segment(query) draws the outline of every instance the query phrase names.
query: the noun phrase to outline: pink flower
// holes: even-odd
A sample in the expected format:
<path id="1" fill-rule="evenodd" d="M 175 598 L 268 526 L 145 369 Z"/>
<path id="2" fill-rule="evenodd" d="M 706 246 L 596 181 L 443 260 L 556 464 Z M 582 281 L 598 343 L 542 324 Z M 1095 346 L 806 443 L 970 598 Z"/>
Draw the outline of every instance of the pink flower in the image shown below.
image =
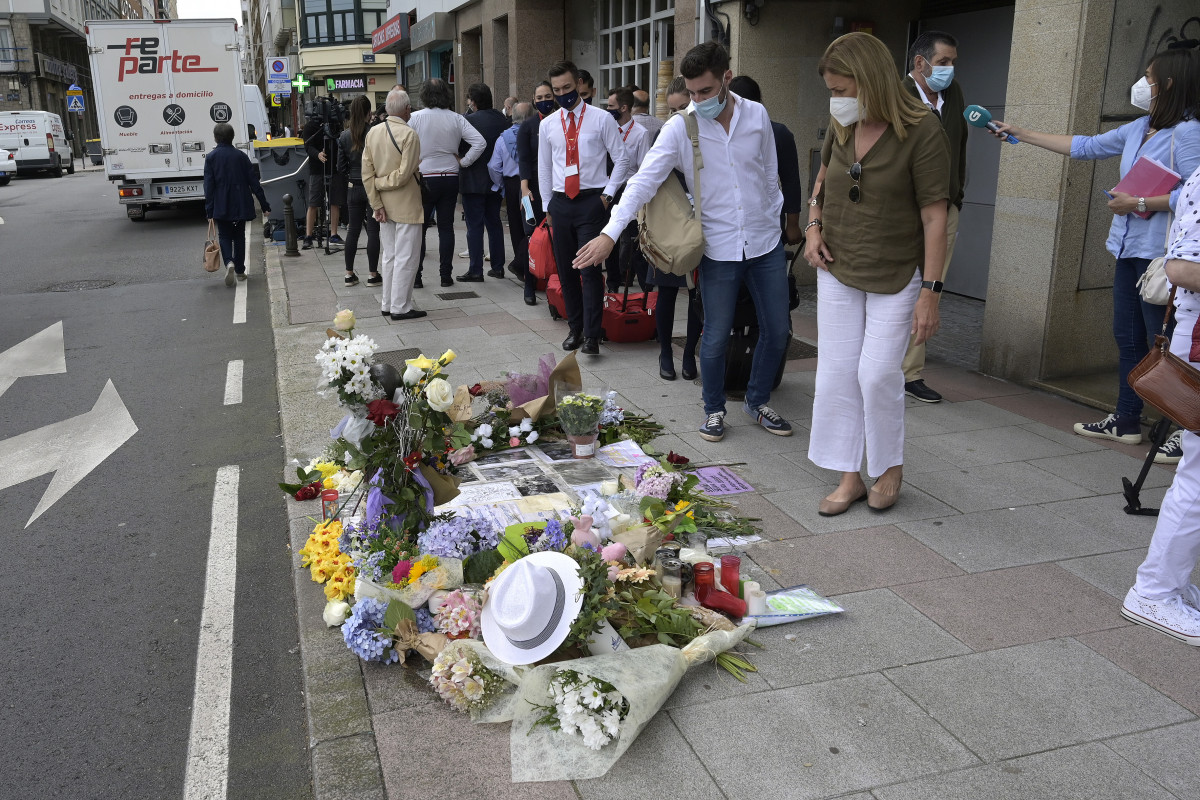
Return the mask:
<path id="1" fill-rule="evenodd" d="M 411 570 L 412 565 L 412 561 L 400 561 L 394 568 L 392 574 L 392 582 L 398 584 L 403 583 L 407 578 Z"/>
<path id="2" fill-rule="evenodd" d="M 461 466 L 475 459 L 476 452 L 473 444 L 453 451 L 449 456 L 450 462 L 455 466 Z"/>
<path id="3" fill-rule="evenodd" d="M 609 565 L 607 577 L 610 582 L 615 582 L 619 574 L 621 568 L 619 564 L 614 564 Z"/>
<path id="4" fill-rule="evenodd" d="M 516 436 L 512 436 L 509 441 L 509 445 L 514 448 L 520 446 L 520 438 Z"/>
<path id="5" fill-rule="evenodd" d="M 604 560 L 612 562 L 614 561 L 619 562 L 623 560 L 627 553 L 627 547 L 623 543 L 617 542 L 611 542 L 602 549 L 601 555 Z"/>

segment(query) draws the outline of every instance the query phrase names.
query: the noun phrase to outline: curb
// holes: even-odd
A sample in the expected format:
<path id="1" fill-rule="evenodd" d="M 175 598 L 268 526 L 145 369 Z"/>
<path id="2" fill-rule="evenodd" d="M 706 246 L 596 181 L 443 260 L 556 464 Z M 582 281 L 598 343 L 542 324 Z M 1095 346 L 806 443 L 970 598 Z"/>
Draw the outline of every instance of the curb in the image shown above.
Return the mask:
<path id="1" fill-rule="evenodd" d="M 308 726 L 311 776 L 314 800 L 387 800 L 365 684 L 359 660 L 343 644 L 330 635 L 322 619 L 323 597 L 314 587 L 301 567 L 299 553 L 312 529 L 308 508 L 288 499 L 291 552 L 306 714 Z M 280 332 L 290 327 L 288 294 L 284 278 L 282 247 L 262 245 L 276 358 L 277 386 L 285 463 L 302 455 L 296 447 L 296 438 L 307 426 L 299 413 L 282 401 L 289 385 L 288 374 L 300 368 L 279 363 L 278 355 L 284 343 Z"/>

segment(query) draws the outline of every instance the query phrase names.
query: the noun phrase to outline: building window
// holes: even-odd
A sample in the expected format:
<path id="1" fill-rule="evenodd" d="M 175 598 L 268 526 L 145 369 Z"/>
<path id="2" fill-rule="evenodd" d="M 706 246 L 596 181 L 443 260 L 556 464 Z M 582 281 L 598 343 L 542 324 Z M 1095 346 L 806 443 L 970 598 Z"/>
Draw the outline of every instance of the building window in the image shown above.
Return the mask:
<path id="1" fill-rule="evenodd" d="M 14 72 L 18 71 L 18 53 L 16 51 L 11 29 L 7 24 L 0 24 L 0 72 Z"/>
<path id="2" fill-rule="evenodd" d="M 364 43 L 369 44 L 374 30 L 383 24 L 386 11 L 387 0 L 302 0 L 301 45 L 306 46 L 339 45 Z"/>
<path id="3" fill-rule="evenodd" d="M 635 85 L 649 94 L 652 114 L 665 107 L 665 91 L 676 71 L 674 61 L 674 0 L 600 0 L 598 7 L 600 74 L 597 78 L 597 102 L 602 102 L 607 96 L 599 94 L 621 86 Z"/>

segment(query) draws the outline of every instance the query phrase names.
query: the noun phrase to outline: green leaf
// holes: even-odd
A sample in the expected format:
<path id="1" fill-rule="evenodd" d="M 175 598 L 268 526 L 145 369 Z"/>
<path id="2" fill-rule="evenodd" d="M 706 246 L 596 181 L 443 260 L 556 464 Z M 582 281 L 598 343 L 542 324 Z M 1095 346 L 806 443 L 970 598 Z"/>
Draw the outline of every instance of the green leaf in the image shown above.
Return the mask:
<path id="1" fill-rule="evenodd" d="M 416 618 L 414 610 L 406 604 L 397 600 L 393 600 L 388 605 L 384 618 L 384 628 L 390 631 L 394 631 L 400 622 L 405 619 L 415 622 Z"/>
<path id="2" fill-rule="evenodd" d="M 671 636 L 665 633 L 658 633 L 658 639 L 661 643 L 667 645 L 672 646 L 674 645 L 674 641 Z"/>
<path id="3" fill-rule="evenodd" d="M 504 557 L 496 548 L 479 552 L 469 557 L 464 561 L 463 568 L 464 582 L 474 584 L 484 584 L 504 561 Z"/>

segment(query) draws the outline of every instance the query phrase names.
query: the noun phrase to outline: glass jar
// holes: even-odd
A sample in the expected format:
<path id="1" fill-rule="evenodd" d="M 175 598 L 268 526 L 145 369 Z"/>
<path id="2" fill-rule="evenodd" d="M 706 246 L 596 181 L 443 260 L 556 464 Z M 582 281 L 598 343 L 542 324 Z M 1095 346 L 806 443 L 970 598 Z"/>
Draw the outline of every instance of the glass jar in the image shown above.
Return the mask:
<path id="1" fill-rule="evenodd" d="M 721 573 L 721 584 L 725 587 L 726 591 L 735 597 L 741 597 L 740 582 L 740 557 L 733 555 L 724 555 L 720 557 Z"/>
<path id="2" fill-rule="evenodd" d="M 682 594 L 682 581 L 681 574 L 682 562 L 675 558 L 665 557 L 661 565 L 660 580 L 664 592 L 674 598 L 680 598 Z"/>
<path id="3" fill-rule="evenodd" d="M 744 617 L 747 612 L 748 607 L 745 601 L 730 593 L 713 589 L 702 599 L 697 596 L 702 606 L 721 612 L 736 618 Z"/>
<path id="4" fill-rule="evenodd" d="M 693 571 L 694 591 L 697 601 L 703 604 L 710 593 L 715 592 L 715 570 L 713 564 L 708 562 L 701 562 L 693 565 Z"/>
<path id="5" fill-rule="evenodd" d="M 334 489 L 325 489 L 321 494 L 323 521 L 333 520 L 338 518 L 339 504 L 339 492 Z"/>

